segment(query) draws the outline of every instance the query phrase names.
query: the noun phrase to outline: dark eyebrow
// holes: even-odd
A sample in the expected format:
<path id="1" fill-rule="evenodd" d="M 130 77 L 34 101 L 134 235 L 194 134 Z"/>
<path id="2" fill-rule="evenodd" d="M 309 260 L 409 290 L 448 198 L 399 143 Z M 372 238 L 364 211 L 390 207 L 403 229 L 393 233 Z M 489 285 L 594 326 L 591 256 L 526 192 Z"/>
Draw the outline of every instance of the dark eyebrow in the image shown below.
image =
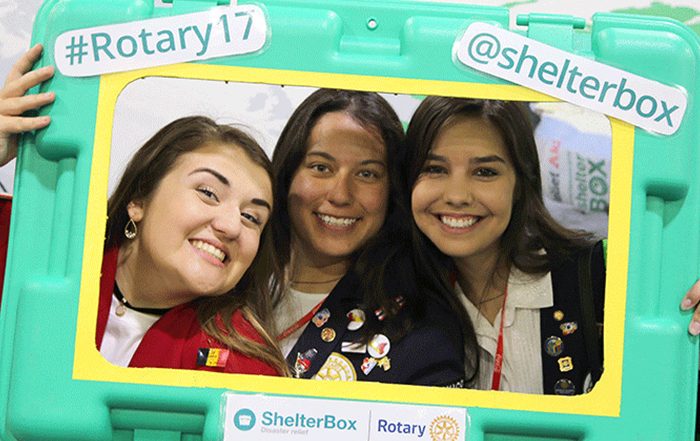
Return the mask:
<path id="1" fill-rule="evenodd" d="M 476 157 L 470 161 L 478 165 L 481 164 L 494 162 L 498 162 L 506 164 L 506 161 L 498 155 L 489 155 L 491 156 Z M 429 160 L 435 161 L 448 162 L 444 156 L 437 155 L 429 152 L 426 158 L 426 161 L 431 161 Z"/>
<path id="2" fill-rule="evenodd" d="M 320 156 L 330 161 L 335 161 L 335 157 L 326 152 L 312 152 L 314 151 L 306 153 L 306 156 Z"/>
<path id="3" fill-rule="evenodd" d="M 426 159 L 426 161 L 433 160 L 431 161 L 436 161 L 447 162 L 447 160 L 445 157 L 438 155 L 435 154 L 431 152 L 428 152 Z"/>
<path id="4" fill-rule="evenodd" d="M 251 200 L 252 204 L 264 207 L 268 209 L 270 211 L 272 211 L 272 207 L 271 206 L 266 200 L 257 198 L 255 198 Z"/>
<path id="5" fill-rule="evenodd" d="M 230 183 L 228 179 L 220 173 L 215 170 L 214 170 L 210 168 L 204 167 L 202 168 L 198 168 L 191 172 L 190 175 L 192 175 L 198 173 L 208 173 L 212 175 L 217 179 L 223 184 L 230 187 Z"/>
<path id="6" fill-rule="evenodd" d="M 307 153 L 306 156 L 319 156 L 324 158 L 330 161 L 334 161 L 337 159 L 330 154 L 326 152 L 317 152 L 313 151 Z M 361 162 L 361 165 L 377 164 L 381 166 L 386 167 L 386 163 L 382 160 L 369 159 Z"/>
<path id="7" fill-rule="evenodd" d="M 479 164 L 494 162 L 500 162 L 506 165 L 506 161 L 504 159 L 497 155 L 489 155 L 491 156 L 478 157 L 473 159 L 472 162 Z"/>
<path id="8" fill-rule="evenodd" d="M 365 160 L 361 162 L 361 165 L 367 165 L 376 164 L 380 166 L 385 167 L 387 166 L 384 160 L 377 160 L 371 159 L 369 160 Z"/>
<path id="9" fill-rule="evenodd" d="M 223 184 L 230 187 L 230 183 L 228 179 L 220 173 L 210 168 L 204 167 L 196 169 L 189 174 L 192 175 L 198 173 L 208 173 L 212 175 L 217 179 Z M 269 202 L 263 199 L 253 198 L 251 201 L 252 204 L 264 207 L 271 211 L 273 210 Z"/>

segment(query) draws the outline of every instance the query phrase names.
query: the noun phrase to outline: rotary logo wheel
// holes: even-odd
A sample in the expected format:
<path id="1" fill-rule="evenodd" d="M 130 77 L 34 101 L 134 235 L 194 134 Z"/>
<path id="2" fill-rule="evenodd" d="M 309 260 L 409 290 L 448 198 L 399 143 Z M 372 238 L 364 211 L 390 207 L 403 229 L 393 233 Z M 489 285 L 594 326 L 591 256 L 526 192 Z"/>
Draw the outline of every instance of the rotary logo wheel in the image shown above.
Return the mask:
<path id="1" fill-rule="evenodd" d="M 432 421 L 429 431 L 432 441 L 457 441 L 459 436 L 459 425 L 454 418 L 447 416 L 439 416 Z"/>

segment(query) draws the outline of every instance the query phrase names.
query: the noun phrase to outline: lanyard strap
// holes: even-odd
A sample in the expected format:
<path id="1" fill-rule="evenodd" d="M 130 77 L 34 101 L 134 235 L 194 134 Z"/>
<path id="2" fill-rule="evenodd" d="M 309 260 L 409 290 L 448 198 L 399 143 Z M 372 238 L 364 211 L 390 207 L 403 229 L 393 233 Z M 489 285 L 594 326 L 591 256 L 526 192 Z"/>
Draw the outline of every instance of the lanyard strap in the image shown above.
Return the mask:
<path id="1" fill-rule="evenodd" d="M 285 339 L 298 330 L 302 327 L 306 325 L 316 313 L 326 299 L 325 295 L 324 298 L 308 312 L 284 331 L 277 336 L 277 341 L 281 341 Z"/>
<path id="2" fill-rule="evenodd" d="M 502 373 L 503 361 L 503 333 L 506 309 L 506 305 L 508 290 L 506 285 L 501 313 L 501 319 L 496 353 L 494 360 L 494 367 L 492 379 L 492 390 L 500 390 L 500 385 Z"/>

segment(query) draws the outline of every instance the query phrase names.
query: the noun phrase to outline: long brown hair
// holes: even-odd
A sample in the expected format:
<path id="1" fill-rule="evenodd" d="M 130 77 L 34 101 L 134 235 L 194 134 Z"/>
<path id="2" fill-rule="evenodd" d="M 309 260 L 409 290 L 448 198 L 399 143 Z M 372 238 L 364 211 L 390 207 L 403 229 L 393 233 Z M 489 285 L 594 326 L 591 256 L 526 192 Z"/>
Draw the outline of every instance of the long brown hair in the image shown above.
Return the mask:
<path id="1" fill-rule="evenodd" d="M 277 256 L 283 267 L 289 263 L 291 256 L 291 225 L 287 200 L 292 180 L 308 149 L 308 141 L 312 130 L 321 117 L 330 112 L 343 112 L 364 128 L 377 134 L 381 137 L 386 149 L 387 167 L 389 171 L 390 195 L 401 192 L 403 172 L 400 167 L 402 163 L 404 136 L 403 127 L 394 110 L 381 96 L 375 93 L 333 89 L 319 89 L 310 95 L 298 106 L 290 117 L 279 138 L 273 153 L 272 162 L 276 178 L 274 185 L 275 209 L 271 221 L 277 249 Z M 387 218 L 392 213 L 394 206 L 398 201 L 390 196 Z"/>
<path id="2" fill-rule="evenodd" d="M 129 219 L 127 208 L 129 202 L 136 200 L 147 200 L 183 154 L 194 151 L 207 144 L 218 143 L 241 149 L 251 161 L 263 168 L 272 182 L 273 176 L 271 163 L 264 151 L 253 138 L 238 128 L 218 124 L 204 116 L 191 116 L 178 119 L 163 127 L 136 152 L 129 162 L 115 191 L 108 201 L 107 237 L 106 242 L 107 247 L 120 247 L 124 242 L 123 229 Z M 286 375 L 287 368 L 274 338 L 267 332 L 271 319 L 271 307 L 268 283 L 272 269 L 271 248 L 268 227 L 262 233 L 258 252 L 251 265 L 234 289 L 218 297 L 207 297 L 196 300 L 198 318 L 205 332 L 234 350 L 272 365 L 282 374 Z M 263 338 L 264 344 L 255 342 L 238 334 L 229 319 L 238 309 Z"/>
<path id="3" fill-rule="evenodd" d="M 410 122 L 407 131 L 407 191 L 412 191 L 437 137 L 442 129 L 461 116 L 481 117 L 495 126 L 503 139 L 515 170 L 516 182 L 511 219 L 500 241 L 502 255 L 508 263 L 527 273 L 541 273 L 549 271 L 564 258 L 590 246 L 591 234 L 569 230 L 557 223 L 546 209 L 543 201 L 539 162 L 531 122 L 524 104 L 510 101 L 486 100 L 430 96 L 419 105 Z M 455 308 L 461 310 L 461 315 L 467 315 L 462 303 L 454 295 L 453 276 L 455 269 L 453 261 L 438 250 L 413 221 L 410 229 L 419 281 L 426 289 L 438 291 L 454 298 Z M 467 356 L 467 378 L 475 379 L 479 369 L 478 351 L 468 349 L 477 347 L 475 331 L 468 316 L 463 330 Z M 541 253 L 542 248 L 546 250 L 546 254 Z"/>
<path id="4" fill-rule="evenodd" d="M 592 235 L 584 232 L 569 230 L 558 223 L 551 215 L 544 205 L 539 161 L 530 118 L 523 103 L 512 101 L 469 99 L 431 96 L 424 100 L 414 114 L 407 131 L 409 188 L 413 188 L 436 138 L 442 129 L 460 116 L 475 116 L 490 122 L 499 131 L 515 169 L 516 183 L 511 219 L 500 241 L 502 253 L 517 268 L 526 273 L 542 273 L 550 271 L 556 263 L 590 246 Z M 546 250 L 546 254 L 541 253 L 542 248 Z"/>
<path id="5" fill-rule="evenodd" d="M 362 306 L 372 311 L 380 307 L 387 315 L 383 321 L 367 321 L 362 329 L 362 338 L 367 340 L 379 329 L 393 341 L 403 338 L 426 314 L 429 309 L 437 307 L 445 311 L 455 311 L 462 326 L 467 326 L 468 316 L 459 307 L 454 295 L 432 290 L 420 290 L 418 280 L 412 276 L 414 272 L 410 241 L 410 215 L 408 197 L 405 188 L 405 137 L 402 124 L 390 104 L 377 93 L 332 89 L 319 89 L 300 104 L 288 121 L 279 139 L 272 158 L 273 167 L 276 176 L 275 189 L 275 209 L 271 221 L 275 240 L 277 270 L 279 275 L 290 262 L 291 233 L 287 200 L 292 179 L 306 154 L 310 134 L 314 126 L 323 115 L 332 112 L 344 112 L 369 131 L 379 134 L 385 146 L 389 179 L 389 197 L 386 218 L 382 227 L 362 248 L 356 251 L 348 274 L 360 281 L 358 289 L 362 294 Z M 278 280 L 275 286 L 275 301 L 279 301 L 285 292 L 284 280 Z M 407 316 L 399 315 L 401 308 L 393 298 L 399 293 L 406 299 L 403 309 Z M 461 336 L 449 331 L 449 336 L 461 342 Z M 434 323 L 436 327 L 444 323 Z"/>

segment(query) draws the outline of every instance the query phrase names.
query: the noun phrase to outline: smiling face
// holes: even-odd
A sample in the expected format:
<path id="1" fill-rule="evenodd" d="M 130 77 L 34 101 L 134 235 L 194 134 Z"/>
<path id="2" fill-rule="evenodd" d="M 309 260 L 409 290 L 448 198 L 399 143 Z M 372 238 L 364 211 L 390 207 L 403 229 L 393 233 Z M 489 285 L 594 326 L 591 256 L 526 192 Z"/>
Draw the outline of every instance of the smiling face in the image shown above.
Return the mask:
<path id="1" fill-rule="evenodd" d="M 416 183 L 413 188 L 411 201 L 413 216 L 418 227 L 442 252 L 456 260 L 466 263 L 479 261 L 495 262 L 500 252 L 500 240 L 511 219 L 516 180 L 516 174 L 503 139 L 495 126 L 486 120 L 475 116 L 459 116 L 442 128 L 437 135 Z"/>
<path id="2" fill-rule="evenodd" d="M 346 261 L 379 231 L 385 219 L 388 201 L 389 183 L 385 145 L 377 134 L 367 130 L 344 112 L 331 112 L 322 116 L 311 130 L 305 155 L 292 179 L 288 196 L 288 203 L 292 234 L 292 251 L 301 264 L 328 265 Z"/>
<path id="3" fill-rule="evenodd" d="M 120 284 L 126 278 L 131 291 L 124 290 L 128 300 L 140 306 L 131 298 L 137 297 L 143 305 L 165 307 L 181 304 L 198 297 L 219 295 L 232 290 L 250 265 L 257 252 L 260 236 L 270 214 L 272 199 L 271 182 L 265 170 L 251 160 L 241 148 L 233 145 L 212 143 L 181 155 L 150 196 L 145 201 L 137 200 L 128 204 L 129 215 L 138 224 L 138 235 L 133 241 L 125 243 L 127 260 L 117 269 L 117 278 Z"/>

